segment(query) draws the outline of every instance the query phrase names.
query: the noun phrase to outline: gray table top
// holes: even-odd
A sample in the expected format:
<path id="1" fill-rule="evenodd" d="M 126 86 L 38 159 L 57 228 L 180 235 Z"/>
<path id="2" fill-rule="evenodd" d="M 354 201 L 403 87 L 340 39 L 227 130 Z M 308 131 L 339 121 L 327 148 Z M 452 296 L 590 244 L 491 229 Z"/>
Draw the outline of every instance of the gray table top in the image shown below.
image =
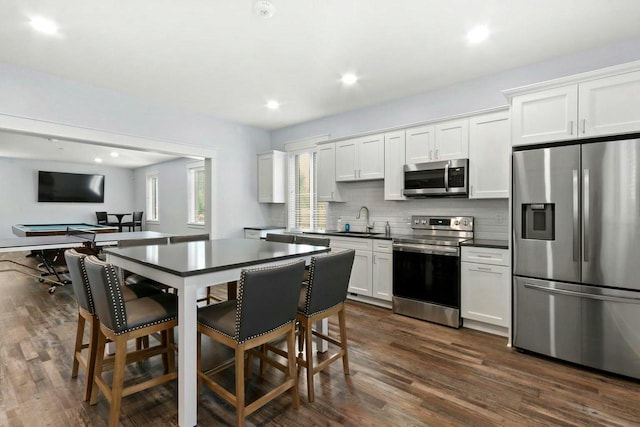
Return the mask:
<path id="1" fill-rule="evenodd" d="M 237 268 L 249 267 L 271 261 L 294 260 L 298 258 L 325 253 L 329 251 L 328 247 L 291 244 L 250 239 L 220 239 L 164 245 L 123 248 L 106 248 L 105 253 L 144 265 L 179 276 L 184 277 Z"/>

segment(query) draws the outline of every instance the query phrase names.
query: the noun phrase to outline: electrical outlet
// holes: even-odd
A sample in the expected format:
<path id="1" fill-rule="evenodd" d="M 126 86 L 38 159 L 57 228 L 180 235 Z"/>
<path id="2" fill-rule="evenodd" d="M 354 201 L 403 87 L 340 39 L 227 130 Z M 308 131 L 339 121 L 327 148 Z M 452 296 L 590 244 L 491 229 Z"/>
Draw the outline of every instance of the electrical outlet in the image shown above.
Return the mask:
<path id="1" fill-rule="evenodd" d="M 506 222 L 506 213 L 502 212 L 498 212 L 495 216 L 495 220 L 496 224 L 501 225 L 505 224 Z"/>

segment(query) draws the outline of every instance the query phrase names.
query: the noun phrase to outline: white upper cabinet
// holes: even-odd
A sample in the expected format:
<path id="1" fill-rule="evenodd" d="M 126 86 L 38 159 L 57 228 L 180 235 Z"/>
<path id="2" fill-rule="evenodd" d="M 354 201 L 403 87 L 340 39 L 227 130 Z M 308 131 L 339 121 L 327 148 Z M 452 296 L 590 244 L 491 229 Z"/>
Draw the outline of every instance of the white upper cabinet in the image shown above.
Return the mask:
<path id="1" fill-rule="evenodd" d="M 434 160 L 450 160 L 455 159 L 468 158 L 469 154 L 469 124 L 468 119 L 460 119 L 439 123 L 435 125 L 435 143 Z"/>
<path id="2" fill-rule="evenodd" d="M 468 157 L 468 119 L 460 119 L 406 129 L 406 154 L 405 163 L 407 164 L 456 159 Z"/>
<path id="3" fill-rule="evenodd" d="M 512 145 L 525 145 L 636 132 L 640 131 L 640 71 L 633 71 L 609 76 L 575 81 L 580 76 L 572 78 L 574 83 L 538 90 L 527 88 L 525 93 L 519 93 L 518 88 L 508 92 L 516 93 L 512 99 Z"/>
<path id="4" fill-rule="evenodd" d="M 512 129 L 513 145 L 530 144 L 571 139 L 576 137 L 577 131 L 577 101 L 578 97 L 577 86 L 555 88 L 514 97 L 512 109 L 513 125 Z"/>
<path id="5" fill-rule="evenodd" d="M 335 143 L 336 149 L 336 172 L 335 177 L 336 181 L 351 181 L 380 179 L 384 179 L 384 136 L 381 134 L 373 135 L 346 140 Z"/>
<path id="6" fill-rule="evenodd" d="M 579 136 L 596 136 L 623 133 L 636 132 L 640 130 L 640 72 L 633 72 L 595 80 L 579 84 L 578 108 L 580 116 L 579 129 Z"/>
<path id="7" fill-rule="evenodd" d="M 406 143 L 405 164 L 409 164 L 429 162 L 434 160 L 434 126 L 430 125 L 411 128 L 406 130 Z"/>
<path id="8" fill-rule="evenodd" d="M 285 153 L 278 151 L 272 151 L 270 152 L 258 155 L 258 201 L 262 203 L 285 203 Z"/>
<path id="9" fill-rule="evenodd" d="M 509 111 L 503 111 L 474 116 L 469 119 L 469 168 L 470 198 L 509 198 L 509 175 L 511 148 L 509 117 Z"/>
<path id="10" fill-rule="evenodd" d="M 384 195 L 384 200 L 404 200 L 403 190 L 404 184 L 404 172 L 403 167 L 405 163 L 405 130 L 392 132 L 384 134 L 385 139 L 384 144 L 385 148 L 384 161 L 385 162 Z"/>
<path id="11" fill-rule="evenodd" d="M 336 182 L 336 156 L 335 145 L 334 143 L 318 145 L 317 154 L 317 190 L 318 201 L 333 202 L 337 202 L 342 201 Z"/>

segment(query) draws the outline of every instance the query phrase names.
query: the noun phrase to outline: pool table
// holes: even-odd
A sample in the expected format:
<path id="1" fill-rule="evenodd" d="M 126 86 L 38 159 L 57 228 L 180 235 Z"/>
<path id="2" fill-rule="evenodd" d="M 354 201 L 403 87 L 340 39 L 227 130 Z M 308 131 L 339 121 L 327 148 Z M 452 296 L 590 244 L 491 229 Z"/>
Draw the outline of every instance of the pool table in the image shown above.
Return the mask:
<path id="1" fill-rule="evenodd" d="M 91 231 L 97 233 L 105 233 L 118 232 L 118 227 L 93 224 L 83 223 L 71 223 L 67 224 L 21 224 L 13 225 L 12 228 L 14 234 L 19 237 L 37 236 L 58 235 L 65 235 L 68 227 L 76 229 L 80 229 L 86 231 Z"/>

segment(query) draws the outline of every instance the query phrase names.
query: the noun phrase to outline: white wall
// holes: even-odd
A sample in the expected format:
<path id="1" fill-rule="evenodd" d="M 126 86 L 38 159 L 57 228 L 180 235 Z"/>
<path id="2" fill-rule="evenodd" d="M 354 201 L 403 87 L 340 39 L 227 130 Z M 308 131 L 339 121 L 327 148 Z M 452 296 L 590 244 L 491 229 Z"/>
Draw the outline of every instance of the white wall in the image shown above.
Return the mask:
<path id="1" fill-rule="evenodd" d="M 53 223 L 68 223 L 79 222 L 96 223 L 95 211 L 122 212 L 132 212 L 134 207 L 134 175 L 132 169 L 116 168 L 112 167 L 47 161 L 26 160 L 0 157 L 0 180 L 3 184 L 0 188 L 0 238 L 16 237 L 12 234 L 11 226 L 16 224 Z M 38 170 L 76 173 L 99 174 L 105 175 L 105 203 L 37 203 Z"/>
<path id="2" fill-rule="evenodd" d="M 283 149 L 285 143 L 319 135 L 329 134 L 331 139 L 436 119 L 453 115 L 506 105 L 507 101 L 500 91 L 512 88 L 615 65 L 640 59 L 640 38 L 635 38 L 623 42 L 586 51 L 548 61 L 506 71 L 435 90 L 403 98 L 382 104 L 320 119 L 277 130 L 271 132 L 271 144 L 273 149 Z"/>
<path id="3" fill-rule="evenodd" d="M 0 62 L 0 113 L 142 137 L 159 139 L 185 145 L 196 146 L 216 150 L 217 156 L 215 179 L 218 213 L 215 224 L 219 237 L 242 236 L 242 227 L 265 224 L 269 209 L 257 203 L 257 154 L 270 149 L 269 135 L 266 131 L 191 112 L 183 111 L 150 103 L 123 94 L 5 63 Z"/>

